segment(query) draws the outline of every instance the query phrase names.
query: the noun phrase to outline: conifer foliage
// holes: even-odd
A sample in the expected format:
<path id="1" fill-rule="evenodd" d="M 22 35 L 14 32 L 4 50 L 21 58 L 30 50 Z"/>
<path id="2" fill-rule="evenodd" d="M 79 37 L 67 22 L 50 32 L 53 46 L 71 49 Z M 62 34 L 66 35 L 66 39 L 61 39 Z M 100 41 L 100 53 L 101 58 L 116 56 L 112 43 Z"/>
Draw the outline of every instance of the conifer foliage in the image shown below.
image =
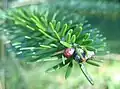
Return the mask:
<path id="1" fill-rule="evenodd" d="M 45 71 L 48 72 L 59 69 L 67 65 L 68 67 L 66 71 L 65 78 L 68 78 L 71 72 L 73 65 L 73 61 L 76 61 L 80 67 L 83 73 L 88 80 L 91 84 L 94 84 L 93 81 L 88 74 L 85 68 L 84 63 L 88 63 L 93 65 L 95 66 L 99 66 L 99 64 L 100 60 L 98 60 L 94 59 L 95 54 L 96 55 L 104 52 L 106 44 L 105 43 L 105 39 L 97 28 L 92 28 L 92 27 L 85 18 L 85 17 L 78 14 L 73 11 L 75 11 L 73 8 L 72 12 L 69 8 L 67 9 L 63 8 L 63 6 L 59 4 L 59 5 L 52 6 L 47 4 L 43 5 L 38 5 L 22 7 L 11 9 L 6 12 L 6 15 L 5 22 L 2 26 L 4 34 L 7 38 L 8 40 L 6 44 L 9 44 L 8 51 L 11 52 L 11 51 L 15 52 L 17 58 L 22 59 L 26 62 L 46 61 L 57 60 L 61 60 L 61 62 L 52 67 Z"/>

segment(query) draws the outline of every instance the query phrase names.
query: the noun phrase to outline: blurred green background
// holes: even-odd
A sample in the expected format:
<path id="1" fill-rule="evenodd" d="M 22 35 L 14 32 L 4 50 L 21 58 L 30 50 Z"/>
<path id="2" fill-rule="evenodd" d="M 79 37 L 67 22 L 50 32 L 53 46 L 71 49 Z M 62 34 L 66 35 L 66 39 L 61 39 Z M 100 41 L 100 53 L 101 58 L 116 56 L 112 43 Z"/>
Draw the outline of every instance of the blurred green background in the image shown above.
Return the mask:
<path id="1" fill-rule="evenodd" d="M 1 36 L 0 41 L 0 89 L 120 89 L 120 72 L 119 68 L 120 62 L 120 0 L 94 0 L 90 1 L 92 2 L 91 4 L 89 0 L 81 0 L 81 4 L 83 1 L 83 7 L 80 13 L 84 15 L 88 20 L 90 24 L 94 27 L 98 28 L 103 34 L 107 39 L 108 47 L 110 51 L 111 52 L 107 55 L 98 57 L 100 59 L 104 59 L 104 63 L 98 68 L 94 67 L 90 65 L 86 65 L 88 70 L 92 76 L 95 82 L 95 86 L 91 86 L 82 73 L 78 67 L 79 66 L 75 66 L 69 79 L 65 80 L 64 77 L 65 68 L 63 68 L 54 72 L 48 74 L 44 73 L 44 70 L 50 66 L 51 64 L 55 64 L 53 62 L 49 63 L 44 63 L 46 62 L 41 63 L 27 64 L 19 62 L 14 58 L 14 56 L 9 53 L 4 52 L 4 48 L 3 43 L 4 37 Z M 48 1 L 46 0 L 19 0 L 0 0 L 0 13 L 2 13 L 2 10 L 6 10 L 6 8 L 14 7 L 29 4 L 33 4 L 41 2 L 43 3 Z"/>

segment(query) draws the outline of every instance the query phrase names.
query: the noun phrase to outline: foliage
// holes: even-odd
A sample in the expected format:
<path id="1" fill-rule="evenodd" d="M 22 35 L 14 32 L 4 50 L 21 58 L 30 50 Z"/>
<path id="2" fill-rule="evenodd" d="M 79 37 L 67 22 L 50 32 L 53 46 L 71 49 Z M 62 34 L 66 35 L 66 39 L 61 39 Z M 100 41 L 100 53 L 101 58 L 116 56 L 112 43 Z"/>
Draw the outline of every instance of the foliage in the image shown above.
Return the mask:
<path id="1" fill-rule="evenodd" d="M 85 18 L 84 16 L 81 16 L 74 11 L 77 9 L 71 7 L 72 3 L 72 1 L 71 0 L 70 5 L 67 9 L 63 8 L 63 2 L 59 3 L 60 4 L 56 3 L 54 6 L 49 4 L 30 6 L 17 8 L 10 10 L 6 13 L 5 23 L 3 24 L 2 25 L 2 30 L 7 38 L 8 40 L 5 45 L 10 45 L 12 46 L 7 48 L 9 52 L 14 51 L 16 55 L 19 59 L 23 59 L 27 62 L 49 61 L 55 60 L 59 60 L 61 62 L 51 68 L 48 69 L 47 72 L 54 70 L 59 69 L 67 65 L 68 65 L 67 71 L 65 77 L 66 78 L 70 75 L 73 64 L 74 56 L 70 58 L 66 58 L 63 53 L 66 48 L 74 48 L 78 56 L 80 57 L 79 60 L 84 59 L 86 59 L 86 62 L 93 65 L 98 66 L 99 66 L 99 60 L 94 60 L 92 56 L 89 56 L 89 52 L 93 52 L 97 55 L 103 53 L 105 50 L 106 43 L 104 42 L 106 38 L 102 36 L 97 28 L 92 28 L 91 26 Z M 83 73 L 91 84 L 93 84 L 92 80 L 89 76 L 84 66 L 84 62 L 78 62 L 79 65 L 82 70 Z M 85 55 L 83 55 L 83 52 L 85 52 Z"/>

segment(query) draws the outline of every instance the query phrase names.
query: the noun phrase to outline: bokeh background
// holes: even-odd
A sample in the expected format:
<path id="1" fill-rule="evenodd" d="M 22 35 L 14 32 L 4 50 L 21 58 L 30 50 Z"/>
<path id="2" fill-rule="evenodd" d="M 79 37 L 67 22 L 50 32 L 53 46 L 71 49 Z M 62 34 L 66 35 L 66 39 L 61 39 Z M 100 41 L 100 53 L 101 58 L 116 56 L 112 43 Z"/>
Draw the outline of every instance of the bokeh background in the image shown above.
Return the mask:
<path id="1" fill-rule="evenodd" d="M 40 63 L 27 64 L 25 63 L 18 62 L 12 53 L 7 53 L 5 50 L 4 41 L 4 37 L 1 32 L 0 35 L 0 89 L 120 89 L 120 38 L 120 0 L 80 0 L 82 4 L 83 3 L 80 9 L 80 14 L 85 15 L 88 20 L 90 24 L 92 24 L 93 27 L 97 27 L 103 34 L 107 39 L 108 47 L 110 51 L 109 54 L 102 56 L 96 57 L 104 60 L 103 64 L 99 68 L 91 66 L 92 65 L 86 65 L 88 70 L 93 78 L 95 82 L 95 86 L 91 86 L 82 73 L 78 67 L 79 66 L 74 66 L 71 76 L 66 81 L 64 78 L 65 68 L 63 68 L 54 72 L 47 74 L 43 71 L 51 65 L 54 64 L 53 62 L 49 63 L 44 62 Z M 33 4 L 44 3 L 51 0 L 0 0 L 0 18 L 4 18 L 4 13 L 3 11 L 7 10 L 9 8 L 13 8 L 19 6 L 29 5 Z M 1 19 L 0 23 L 2 23 Z"/>

